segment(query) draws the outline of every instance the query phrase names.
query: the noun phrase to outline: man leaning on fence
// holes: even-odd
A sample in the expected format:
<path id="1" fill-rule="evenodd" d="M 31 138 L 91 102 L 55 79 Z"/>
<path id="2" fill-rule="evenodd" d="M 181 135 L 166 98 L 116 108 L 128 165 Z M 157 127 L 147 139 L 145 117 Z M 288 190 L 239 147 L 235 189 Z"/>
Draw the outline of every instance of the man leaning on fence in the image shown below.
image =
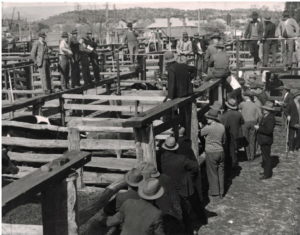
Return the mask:
<path id="1" fill-rule="evenodd" d="M 39 33 L 39 38 L 38 40 L 34 42 L 31 52 L 31 57 L 36 65 L 37 65 L 41 82 L 43 91 L 46 93 L 51 93 L 51 83 L 50 68 L 50 64 L 48 52 L 48 47 L 46 41 L 45 42 L 46 35 L 43 31 L 42 33 Z"/>
<path id="2" fill-rule="evenodd" d="M 263 66 L 266 67 L 268 66 L 269 56 L 271 51 L 272 57 L 272 66 L 275 67 L 276 65 L 276 59 L 277 45 L 278 45 L 276 40 L 271 40 L 271 38 L 275 38 L 275 34 L 276 28 L 275 24 L 271 21 L 271 17 L 266 17 L 264 18 L 265 24 L 263 36 Z"/>
<path id="3" fill-rule="evenodd" d="M 70 67 L 70 60 L 73 54 L 69 46 L 68 41 L 68 34 L 67 32 L 63 32 L 61 38 L 62 36 L 62 38 L 59 44 L 59 70 L 61 74 L 61 86 L 62 90 L 64 90 L 69 89 Z"/>
<path id="4" fill-rule="evenodd" d="M 293 60 L 293 55 L 295 44 L 294 38 L 299 36 L 299 26 L 295 19 L 294 19 L 290 17 L 288 11 L 284 11 L 283 14 L 282 19 L 278 25 L 276 32 L 276 36 L 277 36 L 282 39 L 286 39 L 281 41 L 282 51 L 283 61 L 285 68 L 285 70 L 290 69 L 291 69 Z"/>

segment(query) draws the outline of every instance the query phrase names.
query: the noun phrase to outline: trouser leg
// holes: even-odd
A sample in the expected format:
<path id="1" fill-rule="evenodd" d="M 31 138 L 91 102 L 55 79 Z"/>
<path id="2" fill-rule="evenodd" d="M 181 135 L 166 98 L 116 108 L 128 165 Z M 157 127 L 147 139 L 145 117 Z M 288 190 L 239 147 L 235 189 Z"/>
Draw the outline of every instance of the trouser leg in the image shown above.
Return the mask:
<path id="1" fill-rule="evenodd" d="M 287 53 L 287 57 L 288 55 L 287 62 L 288 66 L 292 66 L 293 59 L 294 45 L 294 40 L 290 39 L 288 40 L 287 41 L 287 48 L 288 46 Z"/>
<path id="2" fill-rule="evenodd" d="M 85 86 L 86 85 L 91 83 L 91 81 L 89 68 L 89 64 L 88 59 L 83 59 L 81 60 L 82 74 Z"/>
<path id="3" fill-rule="evenodd" d="M 266 67 L 268 66 L 269 55 L 270 47 L 270 41 L 265 41 L 263 44 L 263 66 Z"/>
<path id="4" fill-rule="evenodd" d="M 254 127 L 254 123 L 253 126 L 252 124 L 249 130 L 249 155 L 251 160 L 253 160 L 255 158 L 256 148 L 256 131 Z"/>
<path id="5" fill-rule="evenodd" d="M 284 66 L 287 66 L 288 65 L 288 61 L 287 56 L 288 58 L 287 51 L 287 45 L 286 40 L 283 40 L 281 44 L 281 48 L 282 52 L 283 62 Z"/>
<path id="6" fill-rule="evenodd" d="M 259 46 L 257 44 L 258 41 L 256 40 L 252 40 L 251 42 L 250 40 L 249 46 L 250 52 L 252 56 L 254 59 L 254 65 L 256 65 L 259 61 L 259 53 L 258 55 L 259 50 Z"/>
<path id="7" fill-rule="evenodd" d="M 188 234 L 192 233 L 193 229 L 193 226 L 191 216 L 191 206 L 189 201 L 187 197 L 181 197 L 181 204 L 183 216 L 183 222 L 185 226 L 185 229 Z"/>
<path id="8" fill-rule="evenodd" d="M 98 57 L 96 53 L 95 55 L 93 55 L 90 57 L 92 66 L 93 68 L 94 75 L 95 81 L 99 81 L 99 75 L 100 77 L 99 73 L 100 71 L 98 61 Z"/>
<path id="9" fill-rule="evenodd" d="M 289 151 L 294 151 L 295 149 L 295 141 L 296 133 L 296 129 L 289 127 L 288 143 Z"/>
<path id="10" fill-rule="evenodd" d="M 231 137 L 229 149 L 232 163 L 232 168 L 236 168 L 238 166 L 237 157 L 237 146 L 236 141 L 234 137 Z"/>
<path id="11" fill-rule="evenodd" d="M 134 45 L 132 44 L 128 44 L 128 48 L 131 62 L 133 63 L 134 59 L 134 56 L 133 58 L 134 54 Z"/>
<path id="12" fill-rule="evenodd" d="M 211 153 L 207 152 L 206 155 L 206 168 L 209 185 L 209 194 L 210 196 L 214 196 L 219 195 L 219 189 L 218 172 L 218 168 L 217 163 L 219 159 L 218 153 Z"/>
<path id="13" fill-rule="evenodd" d="M 264 175 L 267 179 L 268 178 L 272 176 L 272 168 L 271 155 L 270 157 L 271 151 L 271 145 L 261 145 L 261 148 L 263 160 Z"/>
<path id="14" fill-rule="evenodd" d="M 69 59 L 65 56 L 60 56 L 59 59 L 59 70 L 61 74 L 61 87 L 63 90 L 68 89 L 69 83 Z"/>
<path id="15" fill-rule="evenodd" d="M 224 195 L 224 152 L 221 152 L 220 154 L 220 158 L 218 166 L 218 173 L 219 187 L 219 191 L 220 195 Z"/>
<path id="16" fill-rule="evenodd" d="M 71 79 L 72 87 L 79 86 L 80 86 L 80 72 L 79 61 L 73 61 L 71 64 Z"/>
<path id="17" fill-rule="evenodd" d="M 50 66 L 48 61 L 46 60 L 44 60 L 42 66 L 38 68 L 41 82 L 42 84 L 42 88 L 44 92 L 51 92 L 51 83 L 50 70 Z"/>
<path id="18" fill-rule="evenodd" d="M 271 48 L 272 60 L 272 65 L 275 66 L 276 66 L 277 54 L 277 45 L 278 45 L 276 41 L 271 41 L 271 46 L 270 50 Z"/>

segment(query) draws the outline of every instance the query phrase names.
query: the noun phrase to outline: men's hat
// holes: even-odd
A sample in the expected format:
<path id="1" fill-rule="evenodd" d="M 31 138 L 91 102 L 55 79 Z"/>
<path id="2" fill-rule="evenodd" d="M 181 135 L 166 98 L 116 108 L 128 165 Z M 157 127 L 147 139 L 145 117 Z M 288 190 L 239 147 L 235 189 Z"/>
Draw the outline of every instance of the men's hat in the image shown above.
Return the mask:
<path id="1" fill-rule="evenodd" d="M 275 89 L 280 89 L 283 90 L 281 89 L 290 90 L 292 89 L 292 86 L 288 84 L 284 84 L 284 85 L 277 88 Z"/>
<path id="2" fill-rule="evenodd" d="M 269 111 L 275 111 L 274 104 L 274 103 L 270 101 L 266 101 L 265 105 L 262 106 L 261 108 L 262 108 Z"/>
<path id="3" fill-rule="evenodd" d="M 162 148 L 166 150 L 170 150 L 172 151 L 177 150 L 179 146 L 174 137 L 168 137 L 165 141 L 162 146 Z"/>
<path id="4" fill-rule="evenodd" d="M 210 38 L 211 39 L 218 38 L 216 39 L 221 39 L 221 37 L 218 33 L 214 33 Z"/>
<path id="5" fill-rule="evenodd" d="M 159 176 L 160 176 L 160 174 L 156 167 L 151 163 L 148 162 L 143 168 L 142 170 L 142 174 L 150 174 L 150 177 L 155 178 Z"/>
<path id="6" fill-rule="evenodd" d="M 67 32 L 63 32 L 61 36 L 63 38 L 68 38 L 68 33 Z"/>
<path id="7" fill-rule="evenodd" d="M 87 35 L 91 35 L 92 33 L 93 32 L 89 31 L 85 34 Z"/>
<path id="8" fill-rule="evenodd" d="M 264 84 L 260 82 L 255 82 L 251 84 L 250 87 L 252 89 L 257 89 L 258 88 L 263 89 L 264 88 Z"/>
<path id="9" fill-rule="evenodd" d="M 71 34 L 78 34 L 78 31 L 75 29 L 76 30 L 72 30 Z"/>
<path id="10" fill-rule="evenodd" d="M 149 178 L 141 183 L 139 186 L 138 191 L 138 195 L 143 199 L 150 200 L 154 200 L 160 198 L 164 193 L 164 189 L 161 185 L 158 179 L 154 178 Z"/>
<path id="11" fill-rule="evenodd" d="M 229 108 L 234 110 L 237 109 L 237 103 L 236 99 L 232 98 L 229 98 L 228 101 L 225 102 L 225 105 Z"/>
<path id="12" fill-rule="evenodd" d="M 286 9 L 283 13 L 283 17 L 289 17 L 289 13 Z"/>
<path id="13" fill-rule="evenodd" d="M 255 74 L 250 74 L 249 77 L 249 79 L 253 79 L 256 80 L 257 78 Z"/>
<path id="14" fill-rule="evenodd" d="M 188 36 L 188 33 L 187 32 L 183 32 L 182 36 L 183 35 L 184 36 Z"/>
<path id="15" fill-rule="evenodd" d="M 179 132 L 178 130 L 178 134 L 179 136 L 183 136 L 185 133 L 185 128 L 184 127 L 180 127 Z"/>
<path id="16" fill-rule="evenodd" d="M 218 115 L 219 113 L 219 111 L 215 109 L 210 109 L 205 115 L 206 118 L 214 120 L 219 121 Z"/>
<path id="17" fill-rule="evenodd" d="M 141 175 L 141 171 L 136 168 L 131 169 L 129 172 L 126 173 L 124 177 L 127 184 L 134 187 L 138 187 L 138 185 L 142 182 L 143 178 L 142 173 Z"/>
<path id="18" fill-rule="evenodd" d="M 168 51 L 164 53 L 164 59 L 166 63 L 174 62 L 175 60 L 175 56 L 173 52 L 169 51 Z"/>
<path id="19" fill-rule="evenodd" d="M 200 38 L 199 33 L 195 33 L 193 37 L 195 38 L 199 38 L 199 36 Z"/>
<path id="20" fill-rule="evenodd" d="M 250 91 L 245 91 L 243 94 L 243 96 L 251 97 L 250 98 L 254 96 L 254 93 Z"/>
<path id="21" fill-rule="evenodd" d="M 45 32 L 41 32 L 41 34 L 40 32 L 38 36 L 41 37 L 45 38 L 46 36 Z"/>
<path id="22" fill-rule="evenodd" d="M 127 27 L 132 27 L 132 23 L 130 21 L 128 24 L 127 22 Z"/>
<path id="23" fill-rule="evenodd" d="M 264 21 L 271 21 L 271 17 L 269 16 L 268 16 L 264 18 Z"/>
<path id="24" fill-rule="evenodd" d="M 243 78 L 239 78 L 237 79 L 240 85 L 244 85 L 245 84 L 245 80 Z"/>
<path id="25" fill-rule="evenodd" d="M 252 12 L 252 17 L 258 17 L 258 13 L 256 12 Z"/>
<path id="26" fill-rule="evenodd" d="M 225 46 L 223 42 L 218 42 L 215 46 L 215 47 L 220 48 L 225 48 Z"/>
<path id="27" fill-rule="evenodd" d="M 214 101 L 213 105 L 210 106 L 210 109 L 214 109 L 215 110 L 220 111 L 222 107 L 222 104 L 218 101 Z"/>

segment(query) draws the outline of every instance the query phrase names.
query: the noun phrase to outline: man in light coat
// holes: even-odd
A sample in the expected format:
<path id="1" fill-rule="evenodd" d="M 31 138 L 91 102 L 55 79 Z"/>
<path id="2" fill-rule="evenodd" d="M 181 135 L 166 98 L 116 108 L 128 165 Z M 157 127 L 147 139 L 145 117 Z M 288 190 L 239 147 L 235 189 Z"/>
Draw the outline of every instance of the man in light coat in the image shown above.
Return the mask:
<path id="1" fill-rule="evenodd" d="M 51 83 L 50 68 L 50 64 L 48 52 L 48 47 L 46 41 L 45 42 L 46 35 L 43 31 L 42 33 L 39 33 L 39 38 L 38 40 L 34 42 L 31 52 L 31 57 L 36 65 L 37 65 L 42 85 L 42 88 L 45 93 L 51 93 Z"/>
<path id="2" fill-rule="evenodd" d="M 289 15 L 288 11 L 284 11 L 282 20 L 278 25 L 276 32 L 277 37 L 285 39 L 286 40 L 282 40 L 282 50 L 283 62 L 287 69 L 291 69 L 293 60 L 293 55 L 295 44 L 294 38 L 299 36 L 299 26 L 295 19 L 291 18 Z"/>

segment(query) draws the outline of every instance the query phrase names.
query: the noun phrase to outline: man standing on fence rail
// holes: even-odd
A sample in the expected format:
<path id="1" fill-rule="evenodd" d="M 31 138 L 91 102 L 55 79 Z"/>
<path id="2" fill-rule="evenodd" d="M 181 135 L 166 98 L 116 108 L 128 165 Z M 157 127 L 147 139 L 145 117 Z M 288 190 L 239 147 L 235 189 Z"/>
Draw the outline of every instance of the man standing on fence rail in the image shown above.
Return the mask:
<path id="1" fill-rule="evenodd" d="M 72 51 L 73 55 L 71 61 L 71 84 L 72 88 L 80 86 L 80 69 L 79 64 L 80 60 L 79 47 L 79 42 L 77 38 L 77 31 L 76 29 L 72 31 L 72 35 L 70 39 L 70 47 Z"/>
<path id="2" fill-rule="evenodd" d="M 138 34 L 133 30 L 133 26 L 131 22 L 127 23 L 128 30 L 125 34 L 124 39 L 124 43 L 128 45 L 128 48 L 131 62 L 134 63 L 136 60 L 138 52 L 139 47 L 138 44 L 138 38 L 137 40 Z"/>
<path id="3" fill-rule="evenodd" d="M 281 42 L 282 50 L 283 62 L 286 70 L 287 69 L 291 69 L 292 65 L 293 54 L 295 45 L 295 41 L 291 38 L 298 37 L 299 35 L 299 26 L 295 19 L 291 18 L 288 11 L 284 11 L 283 13 L 283 17 L 278 26 L 276 31 L 276 35 L 277 37 L 286 39 Z"/>
<path id="4" fill-rule="evenodd" d="M 263 24 L 259 21 L 258 20 L 258 14 L 257 12 L 253 12 L 252 15 L 252 21 L 249 22 L 246 28 L 245 34 L 245 38 L 250 39 L 249 44 L 250 51 L 251 55 L 254 59 L 254 67 L 256 67 L 258 62 L 260 61 L 259 56 L 259 44 L 262 38 L 263 34 Z"/>
<path id="5" fill-rule="evenodd" d="M 182 38 L 178 43 L 176 48 L 178 56 L 178 60 L 176 60 L 180 63 L 185 63 L 189 62 L 187 60 L 188 55 L 192 53 L 193 52 L 192 47 L 192 43 L 189 39 L 187 32 L 184 32 L 182 36 Z"/>
<path id="6" fill-rule="evenodd" d="M 69 89 L 69 80 L 70 64 L 70 60 L 73 54 L 69 46 L 68 41 L 68 34 L 67 32 L 63 32 L 62 34 L 62 38 L 59 44 L 59 70 L 61 74 L 61 89 L 64 90 Z"/>
<path id="7" fill-rule="evenodd" d="M 39 73 L 43 91 L 48 94 L 52 92 L 51 83 L 50 68 L 50 64 L 48 52 L 48 47 L 46 41 L 45 42 L 46 35 L 43 31 L 42 33 L 39 33 L 39 38 L 38 40 L 34 42 L 31 52 L 31 57 L 36 65 L 37 65 Z"/>
<path id="8" fill-rule="evenodd" d="M 213 34 L 210 39 L 211 39 L 210 45 L 208 47 L 205 54 L 204 59 L 205 65 L 204 72 L 207 73 L 208 73 L 208 68 L 209 62 L 213 55 L 217 53 L 216 43 L 217 45 L 221 39 L 221 36 L 218 34 Z"/>
<path id="9" fill-rule="evenodd" d="M 99 81 L 100 72 L 98 60 L 98 55 L 96 50 L 97 46 L 97 44 L 92 37 L 92 33 L 93 32 L 89 31 L 86 36 L 87 40 L 88 49 L 92 50 L 91 51 L 89 55 L 89 58 L 92 65 L 95 82 Z"/>

